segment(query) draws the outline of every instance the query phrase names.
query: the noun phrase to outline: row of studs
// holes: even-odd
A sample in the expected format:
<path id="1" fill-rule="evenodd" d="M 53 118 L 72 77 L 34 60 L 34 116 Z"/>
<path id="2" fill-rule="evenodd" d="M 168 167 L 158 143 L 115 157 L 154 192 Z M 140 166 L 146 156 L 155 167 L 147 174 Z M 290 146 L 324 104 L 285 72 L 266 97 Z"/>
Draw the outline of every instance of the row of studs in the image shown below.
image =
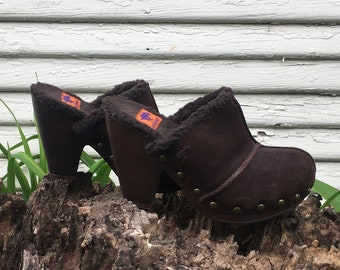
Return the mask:
<path id="1" fill-rule="evenodd" d="M 232 213 L 237 214 L 241 214 L 242 212 L 242 208 L 237 206 L 233 208 Z M 256 210 L 260 212 L 265 210 L 265 205 L 261 203 L 257 205 Z M 284 199 L 280 199 L 277 203 L 279 207 L 283 207 L 286 205 L 286 201 Z M 218 208 L 218 204 L 216 202 L 212 201 L 209 204 L 209 205 L 212 209 L 216 209 Z M 179 172 L 176 173 L 177 178 L 182 180 L 183 178 L 184 180 L 184 173 L 179 171 Z M 201 191 L 199 188 L 195 188 L 194 190 L 194 194 L 197 196 L 199 196 L 201 195 Z M 162 162 L 166 162 L 167 159 L 165 155 L 161 155 L 158 159 Z M 296 194 L 294 197 L 295 200 L 298 201 L 301 199 L 301 195 L 300 194 Z"/>
<path id="2" fill-rule="evenodd" d="M 233 208 L 232 213 L 237 214 L 241 214 L 242 212 L 242 208 L 237 206 Z M 261 212 L 265 210 L 265 205 L 261 203 L 257 205 L 256 210 L 259 212 Z M 280 199 L 277 203 L 279 207 L 283 207 L 286 205 L 286 201 L 284 199 Z M 216 209 L 218 206 L 219 205 L 215 202 L 213 201 L 209 203 L 209 205 L 212 209 Z M 194 188 L 194 194 L 198 196 L 202 193 L 201 192 L 200 189 L 196 188 L 195 190 Z M 295 200 L 298 201 L 301 199 L 301 195 L 300 194 L 296 194 L 294 197 Z"/>

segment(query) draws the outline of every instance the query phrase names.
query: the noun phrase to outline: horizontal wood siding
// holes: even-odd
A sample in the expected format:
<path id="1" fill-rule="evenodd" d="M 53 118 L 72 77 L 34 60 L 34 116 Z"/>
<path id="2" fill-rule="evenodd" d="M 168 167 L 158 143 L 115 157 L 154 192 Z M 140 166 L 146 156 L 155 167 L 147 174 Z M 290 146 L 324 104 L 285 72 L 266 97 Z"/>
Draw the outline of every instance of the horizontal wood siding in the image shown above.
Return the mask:
<path id="1" fill-rule="evenodd" d="M 28 1 L 24 0 L 3 0 L 0 5 L 0 17 L 2 20 L 19 21 L 54 21 L 111 22 L 149 22 L 206 23 L 219 22 L 228 23 L 232 22 L 265 23 L 277 22 L 286 23 L 330 23 L 339 22 L 340 4 L 337 0 L 287 0 L 283 1 L 265 0 L 260 1 L 254 0 L 226 0 L 218 1 L 200 0 L 178 1 L 172 0 L 164 2 L 155 0 L 141 1 L 136 0 L 124 1 L 96 0 L 84 0 L 72 1 L 68 0 L 48 1 L 32 0 Z"/>
<path id="2" fill-rule="evenodd" d="M 340 129 L 340 119 L 339 115 L 340 101 L 340 96 L 299 95 L 289 94 L 243 94 L 237 93 L 236 97 L 240 103 L 244 112 L 247 122 L 250 127 L 267 127 L 308 128 L 309 130 L 315 128 L 336 129 Z M 5 100 L 7 104 L 17 112 L 17 117 L 20 122 L 26 125 L 33 125 L 33 109 L 29 92 L 18 92 L 14 94 L 11 92 L 1 92 L 1 97 Z M 166 115 L 170 115 L 189 102 L 203 95 L 204 94 L 183 94 L 180 90 L 176 93 L 163 94 L 159 92 L 155 93 L 155 97 L 162 113 Z M 13 125 L 13 121 L 12 117 L 7 111 L 5 107 L 0 106 L 0 110 L 1 120 L 3 125 Z M 77 93 L 80 97 L 87 101 L 91 101 L 95 99 L 99 93 Z M 30 83 L 27 84 L 27 90 Z"/>
<path id="3" fill-rule="evenodd" d="M 223 58 L 276 59 L 282 60 L 295 59 L 340 59 L 340 25 L 327 26 L 323 25 L 280 25 L 222 24 L 110 24 L 86 24 L 74 23 L 70 24 L 48 23 L 1 23 L 0 28 L 1 37 L 0 44 L 0 56 L 16 56 L 67 57 L 78 57 L 123 58 L 127 57 L 142 58 L 180 58 L 219 59 Z"/>
<path id="4" fill-rule="evenodd" d="M 214 90 L 223 85 L 230 86 L 238 93 L 290 93 L 299 94 L 303 93 L 322 94 L 339 94 L 339 80 L 340 61 L 320 61 L 238 60 L 201 60 L 185 59 L 99 59 L 83 58 L 79 59 L 67 58 L 20 58 L 0 58 L 0 91 L 28 91 L 30 84 L 36 80 L 36 74 L 40 81 L 49 82 L 74 91 L 104 91 L 111 88 L 116 83 L 137 78 L 143 78 L 151 83 L 152 88 L 157 92 L 186 92 L 204 93 Z"/>
<path id="5" fill-rule="evenodd" d="M 74 92 L 87 101 L 91 101 L 98 95 L 110 89 L 116 84 L 129 80 L 144 79 L 149 82 L 161 111 L 164 115 L 170 115 L 187 103 L 222 86 L 230 86 L 235 92 L 244 112 L 246 120 L 254 137 L 263 144 L 299 147 L 311 153 L 317 163 L 317 178 L 340 188 L 340 26 L 340 2 L 331 0 L 274 1 L 270 0 L 259 1 L 253 0 L 210 1 L 206 0 L 188 1 L 168 1 L 164 4 L 158 1 L 119 1 L 91 0 L 70 1 L 6 0 L 0 2 L 0 96 L 13 110 L 27 135 L 35 133 L 29 86 L 37 80 L 49 83 Z M 0 143 L 13 145 L 20 140 L 13 119 L 4 107 L 0 104 Z M 6 172 L 6 161 L 0 157 L 0 176 Z M 95 157 L 99 157 L 93 150 L 87 147 L 87 151 Z M 33 153 L 38 151 L 38 145 L 32 145 Z"/>

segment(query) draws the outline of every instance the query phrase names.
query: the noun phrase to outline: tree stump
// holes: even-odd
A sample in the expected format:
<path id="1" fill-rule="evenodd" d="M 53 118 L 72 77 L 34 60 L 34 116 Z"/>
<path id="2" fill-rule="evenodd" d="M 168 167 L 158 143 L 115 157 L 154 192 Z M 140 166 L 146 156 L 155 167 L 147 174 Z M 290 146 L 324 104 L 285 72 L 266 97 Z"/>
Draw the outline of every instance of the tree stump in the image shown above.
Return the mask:
<path id="1" fill-rule="evenodd" d="M 122 197 L 119 187 L 114 190 L 109 186 L 103 188 L 91 185 L 91 175 L 79 173 L 76 180 L 64 179 L 46 176 L 25 205 L 19 194 L 5 195 L 0 198 L 0 269 L 40 270 L 45 269 L 80 269 L 84 270 L 103 269 L 122 269 L 126 270 L 163 269 L 174 270 L 195 269 L 222 269 L 272 269 L 277 270 L 294 269 L 340 269 L 340 215 L 335 213 L 330 208 L 320 213 L 320 198 L 314 194 L 310 196 L 292 212 L 260 223 L 243 225 L 229 224 L 213 221 L 201 215 L 187 205 L 185 198 L 180 193 L 167 195 L 158 194 L 153 207 L 153 211 L 145 212 Z"/>

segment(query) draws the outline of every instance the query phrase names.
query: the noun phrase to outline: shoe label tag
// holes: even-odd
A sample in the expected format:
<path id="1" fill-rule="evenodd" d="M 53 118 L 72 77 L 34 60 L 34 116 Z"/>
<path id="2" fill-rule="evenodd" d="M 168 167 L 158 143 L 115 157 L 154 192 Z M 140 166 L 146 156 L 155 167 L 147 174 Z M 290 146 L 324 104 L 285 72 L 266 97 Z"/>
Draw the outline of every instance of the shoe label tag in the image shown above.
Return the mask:
<path id="1" fill-rule="evenodd" d="M 80 109 L 81 101 L 74 97 L 66 93 L 62 92 L 61 95 L 61 101 L 66 104 L 79 110 Z"/>
<path id="2" fill-rule="evenodd" d="M 137 121 L 146 125 L 155 130 L 156 130 L 162 121 L 162 118 L 144 109 L 141 109 L 135 117 Z"/>

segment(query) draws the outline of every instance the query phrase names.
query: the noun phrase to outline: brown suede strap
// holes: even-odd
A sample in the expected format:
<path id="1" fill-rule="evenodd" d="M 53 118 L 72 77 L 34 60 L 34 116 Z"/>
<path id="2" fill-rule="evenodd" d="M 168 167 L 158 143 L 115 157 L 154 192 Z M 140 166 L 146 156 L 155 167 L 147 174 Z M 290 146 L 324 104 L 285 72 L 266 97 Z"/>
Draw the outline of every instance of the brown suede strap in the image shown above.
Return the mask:
<path id="1" fill-rule="evenodd" d="M 223 190 L 228 186 L 234 182 L 234 181 L 248 165 L 253 158 L 257 152 L 261 145 L 262 144 L 256 143 L 246 159 L 243 162 L 239 168 L 223 183 L 217 188 L 211 192 L 207 194 L 206 194 L 199 199 L 200 202 L 202 202 L 207 199 L 217 194 Z"/>

